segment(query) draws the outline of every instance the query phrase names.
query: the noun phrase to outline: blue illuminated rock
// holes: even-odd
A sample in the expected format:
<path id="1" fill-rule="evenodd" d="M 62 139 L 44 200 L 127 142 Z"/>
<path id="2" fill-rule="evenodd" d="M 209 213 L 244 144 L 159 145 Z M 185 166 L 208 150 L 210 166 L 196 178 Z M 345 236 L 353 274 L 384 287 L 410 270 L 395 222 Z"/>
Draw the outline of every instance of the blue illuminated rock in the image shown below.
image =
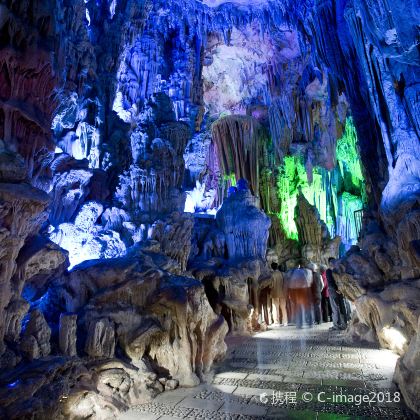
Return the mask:
<path id="1" fill-rule="evenodd" d="M 225 236 L 228 258 L 232 260 L 244 258 L 258 258 L 265 259 L 267 247 L 268 235 L 271 223 L 269 218 L 260 210 L 256 206 L 255 199 L 249 191 L 245 189 L 233 194 L 225 200 L 221 208 L 216 215 L 217 226 Z"/>

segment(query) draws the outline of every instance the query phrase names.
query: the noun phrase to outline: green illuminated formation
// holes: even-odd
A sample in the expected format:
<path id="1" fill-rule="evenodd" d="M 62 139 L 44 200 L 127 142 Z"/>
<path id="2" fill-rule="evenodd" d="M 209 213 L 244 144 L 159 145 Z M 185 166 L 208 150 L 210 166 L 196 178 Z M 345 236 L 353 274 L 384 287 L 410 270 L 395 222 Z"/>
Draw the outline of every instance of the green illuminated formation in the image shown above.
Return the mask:
<path id="1" fill-rule="evenodd" d="M 300 163 L 296 157 L 290 156 L 286 156 L 284 159 L 284 163 L 280 170 L 277 183 L 278 191 L 281 204 L 281 208 L 278 214 L 282 225 L 287 237 L 291 239 L 298 239 L 298 234 L 294 219 L 294 211 L 296 207 L 298 188 L 300 181 L 298 167 Z"/>
<path id="2" fill-rule="evenodd" d="M 363 177 L 361 164 L 357 147 L 357 135 L 352 118 L 347 118 L 345 132 L 342 138 L 338 140 L 337 144 L 336 153 L 341 175 L 345 183 L 347 184 L 351 183 L 351 185 L 346 185 L 347 188 L 352 189 L 356 189 L 360 194 L 364 186 L 364 177 Z"/>
<path id="3" fill-rule="evenodd" d="M 347 118 L 345 134 L 337 143 L 337 153 L 338 167 L 331 172 L 319 167 L 313 168 L 313 181 L 309 183 L 303 158 L 295 156 L 285 156 L 283 165 L 279 169 L 277 184 L 278 194 L 281 204 L 280 210 L 277 214 L 287 237 L 298 241 L 298 232 L 294 219 L 295 209 L 300 189 L 310 204 L 315 205 L 322 219 L 326 224 L 331 235 L 340 235 L 346 245 L 355 243 L 358 236 L 355 219 L 355 212 L 363 208 L 364 182 L 359 155 L 357 149 L 357 138 L 352 119 Z"/>
<path id="4" fill-rule="evenodd" d="M 224 175 L 222 178 L 223 181 L 225 185 L 230 186 L 236 186 L 236 177 L 234 173 L 233 173 L 229 175 Z"/>
<path id="5" fill-rule="evenodd" d="M 300 189 L 309 203 L 316 206 L 320 214 L 321 218 L 327 225 L 330 231 L 333 231 L 335 219 L 331 213 L 330 208 L 332 207 L 336 208 L 336 199 L 332 206 L 328 205 L 331 194 L 326 193 L 331 189 L 330 175 L 325 169 L 316 167 L 313 171 L 313 180 L 311 184 L 308 181 L 307 173 L 302 158 L 292 156 L 288 156 L 284 158 L 284 163 L 280 170 L 277 184 L 281 203 L 281 209 L 278 215 L 282 222 L 282 224 L 287 236 L 291 239 L 298 239 L 298 234 L 294 219 L 295 208 L 297 203 L 297 197 Z"/>
<path id="6" fill-rule="evenodd" d="M 218 183 L 218 188 L 219 188 L 218 192 L 218 196 L 222 198 L 227 196 L 229 187 L 235 187 L 237 183 L 236 177 L 234 173 L 232 173 L 228 175 L 223 175 L 219 178 Z"/>

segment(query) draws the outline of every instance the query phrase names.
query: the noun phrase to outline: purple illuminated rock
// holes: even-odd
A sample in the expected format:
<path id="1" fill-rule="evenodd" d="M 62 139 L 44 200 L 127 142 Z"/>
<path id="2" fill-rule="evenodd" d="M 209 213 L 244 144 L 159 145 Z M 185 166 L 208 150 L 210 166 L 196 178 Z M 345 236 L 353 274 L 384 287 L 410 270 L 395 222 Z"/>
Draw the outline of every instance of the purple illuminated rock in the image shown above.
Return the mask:
<path id="1" fill-rule="evenodd" d="M 260 210 L 256 206 L 255 199 L 249 191 L 245 189 L 231 195 L 224 202 L 216 216 L 217 226 L 225 236 L 228 258 L 233 260 L 243 258 L 258 258 L 265 259 L 267 247 L 268 235 L 268 231 L 271 223 L 269 218 Z"/>

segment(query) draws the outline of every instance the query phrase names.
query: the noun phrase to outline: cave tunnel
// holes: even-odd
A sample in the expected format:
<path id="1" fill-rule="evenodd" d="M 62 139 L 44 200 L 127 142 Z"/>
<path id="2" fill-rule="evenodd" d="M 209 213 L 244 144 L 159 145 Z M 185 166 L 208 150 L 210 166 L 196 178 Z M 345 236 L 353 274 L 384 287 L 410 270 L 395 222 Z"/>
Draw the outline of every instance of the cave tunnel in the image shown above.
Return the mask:
<path id="1" fill-rule="evenodd" d="M 418 418 L 420 412 L 420 170 L 419 5 L 417 1 L 315 0 L 45 0 L 4 0 L 0 10 L 0 419 L 165 419 L 184 418 L 265 419 Z"/>

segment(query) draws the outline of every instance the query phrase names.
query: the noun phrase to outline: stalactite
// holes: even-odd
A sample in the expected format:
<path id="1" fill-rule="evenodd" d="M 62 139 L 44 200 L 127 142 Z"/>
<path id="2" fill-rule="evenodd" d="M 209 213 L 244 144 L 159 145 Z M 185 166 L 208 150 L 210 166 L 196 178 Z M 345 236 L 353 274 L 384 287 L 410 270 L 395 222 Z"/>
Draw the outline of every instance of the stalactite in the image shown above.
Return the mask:
<path id="1" fill-rule="evenodd" d="M 353 190 L 357 191 L 362 197 L 365 193 L 364 188 L 364 179 L 360 157 L 357 144 L 357 134 L 351 118 L 348 118 L 346 125 L 345 132 L 342 138 L 337 141 L 337 159 L 342 178 L 346 184 L 346 188 L 350 191 Z"/>
<path id="2" fill-rule="evenodd" d="M 237 180 L 242 178 L 247 179 L 250 183 L 251 189 L 254 194 L 258 195 L 259 191 L 259 165 L 260 147 L 262 147 L 266 138 L 266 135 L 263 129 L 256 120 L 251 117 L 243 116 L 226 116 L 215 122 L 212 127 L 212 138 L 216 146 L 219 160 L 222 171 L 225 175 L 235 174 Z"/>
<path id="3" fill-rule="evenodd" d="M 294 210 L 297 203 L 297 197 L 300 190 L 308 202 L 316 207 L 322 220 L 327 226 L 331 236 L 341 235 L 346 248 L 357 242 L 358 235 L 355 225 L 355 212 L 363 209 L 364 191 L 364 179 L 361 171 L 360 160 L 356 145 L 357 139 L 351 119 L 348 119 L 345 132 L 342 138 L 338 140 L 337 145 L 338 167 L 332 171 L 328 171 L 323 168 L 317 167 L 311 168 L 312 180 L 308 176 L 307 169 L 302 157 L 285 156 L 284 163 L 280 167 L 277 183 L 277 187 L 280 203 L 280 210 L 274 210 L 280 219 L 287 236 L 292 239 L 299 239 L 294 219 Z"/>
<path id="4" fill-rule="evenodd" d="M 290 98 L 280 97 L 274 100 L 270 107 L 269 112 L 270 131 L 276 148 L 277 155 L 282 159 L 289 151 L 290 144 L 293 140 L 293 127 L 296 116 L 294 110 L 290 108 Z"/>

